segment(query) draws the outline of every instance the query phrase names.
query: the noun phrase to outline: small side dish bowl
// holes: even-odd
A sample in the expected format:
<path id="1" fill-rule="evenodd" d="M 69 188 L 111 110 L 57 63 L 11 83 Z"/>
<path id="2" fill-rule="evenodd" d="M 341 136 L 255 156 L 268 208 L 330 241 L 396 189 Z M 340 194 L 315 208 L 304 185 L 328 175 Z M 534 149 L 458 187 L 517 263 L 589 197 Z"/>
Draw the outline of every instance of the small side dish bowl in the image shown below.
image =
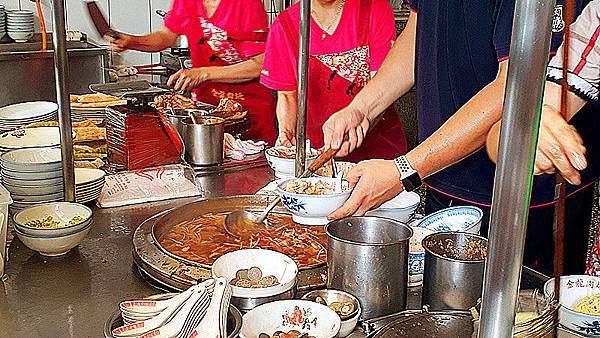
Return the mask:
<path id="1" fill-rule="evenodd" d="M 393 219 L 405 223 L 410 221 L 414 214 L 420 203 L 420 196 L 414 192 L 403 191 L 400 194 L 383 204 L 377 209 L 367 212 L 367 216 L 376 216 Z"/>
<path id="2" fill-rule="evenodd" d="M 327 218 L 328 215 L 343 205 L 350 196 L 351 190 L 347 181 L 341 180 L 342 191 L 319 195 L 313 194 L 306 194 L 290 192 L 286 190 L 288 183 L 295 180 L 307 182 L 313 184 L 321 182 L 334 185 L 341 179 L 315 177 L 310 178 L 294 179 L 287 179 L 279 181 L 277 185 L 278 192 L 281 196 L 283 205 L 292 213 L 292 218 L 294 222 L 305 225 L 326 225 L 329 221 Z"/>
<path id="3" fill-rule="evenodd" d="M 600 327 L 597 325 L 600 321 L 600 316 L 596 315 L 587 314 L 573 310 L 573 308 L 582 298 L 593 295 L 600 295 L 600 277 L 585 275 L 569 275 L 560 277 L 560 294 L 559 323 L 564 326 L 584 336 L 595 336 L 600 335 Z M 554 279 L 552 278 L 545 283 L 544 288 L 544 295 L 548 298 L 554 298 Z"/>
<path id="4" fill-rule="evenodd" d="M 480 230 L 482 222 L 483 214 L 482 210 L 473 206 L 457 206 L 440 210 L 425 217 L 421 221 L 417 226 L 420 227 L 427 228 L 436 232 L 465 232 L 474 234 L 478 234 Z"/>
<path id="5" fill-rule="evenodd" d="M 325 289 L 321 290 L 315 290 L 305 294 L 302 298 L 303 300 L 316 301 L 317 296 L 321 298 L 329 305 L 336 302 L 341 303 L 353 303 L 356 311 L 346 319 L 341 319 L 341 324 L 338 337 L 345 337 L 354 331 L 362 311 L 361 308 L 360 303 L 357 298 L 347 292 L 331 289 Z"/>
<path id="6" fill-rule="evenodd" d="M 88 207 L 82 204 L 66 202 L 49 203 L 39 204 L 25 209 L 15 214 L 13 218 L 16 229 L 20 232 L 26 235 L 39 236 L 58 236 L 68 234 L 86 227 L 92 223 L 92 210 Z M 59 226 L 51 228 L 36 227 L 26 224 L 29 222 L 44 219 L 51 216 L 53 220 L 59 222 Z M 71 224 L 69 224 L 76 216 L 81 219 Z"/>
<path id="7" fill-rule="evenodd" d="M 25 246 L 45 256 L 58 256 L 66 254 L 73 248 L 79 245 L 91 229 L 91 223 L 83 228 L 80 228 L 69 233 L 61 235 L 49 235 L 45 236 L 41 235 L 32 235 L 23 233 L 15 228 L 17 236 Z"/>
<path id="8" fill-rule="evenodd" d="M 295 152 L 295 148 L 288 148 L 280 146 L 276 146 L 271 148 L 270 148 L 265 151 L 265 156 L 269 165 L 275 172 L 275 176 L 278 178 L 290 178 L 295 176 L 295 158 L 286 158 L 277 156 L 277 151 L 286 151 Z M 311 148 L 306 157 L 307 166 L 311 164 L 318 156 L 317 150 Z"/>
<path id="9" fill-rule="evenodd" d="M 262 333 L 271 335 L 277 331 L 288 332 L 292 330 L 296 330 L 318 338 L 332 338 L 336 336 L 340 330 L 341 322 L 340 317 L 332 310 L 327 306 L 304 300 L 283 300 L 264 304 L 250 311 L 243 316 L 242 327 L 240 333 L 240 337 L 245 338 L 257 338 Z"/>

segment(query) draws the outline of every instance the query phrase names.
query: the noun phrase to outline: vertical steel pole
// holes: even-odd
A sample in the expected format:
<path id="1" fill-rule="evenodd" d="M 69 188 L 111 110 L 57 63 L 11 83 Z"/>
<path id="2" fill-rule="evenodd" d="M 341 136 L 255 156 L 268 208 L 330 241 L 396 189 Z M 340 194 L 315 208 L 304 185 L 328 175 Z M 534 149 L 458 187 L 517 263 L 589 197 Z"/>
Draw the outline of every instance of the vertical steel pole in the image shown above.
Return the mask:
<path id="1" fill-rule="evenodd" d="M 297 94 L 298 106 L 296 120 L 296 158 L 295 169 L 297 178 L 305 171 L 306 161 L 306 125 L 307 103 L 307 91 L 309 54 L 310 32 L 311 4 L 311 0 L 301 0 L 300 7 L 299 51 L 298 66 L 298 87 Z"/>
<path id="2" fill-rule="evenodd" d="M 496 172 L 491 213 L 489 251 L 485 275 L 479 337 L 512 337 L 515 313 L 515 307 L 517 302 L 531 192 L 533 168 L 539 128 L 539 122 L 551 36 L 551 25 L 555 0 L 516 0 L 509 64 L 504 104 L 498 164 Z"/>
<path id="3" fill-rule="evenodd" d="M 75 187 L 73 145 L 71 116 L 70 111 L 70 100 L 68 86 L 68 81 L 69 75 L 64 12 L 64 0 L 52 0 L 53 6 L 52 10 L 53 18 L 53 30 L 54 60 L 57 102 L 59 109 L 59 124 L 61 145 L 65 198 L 66 201 L 75 201 Z"/>

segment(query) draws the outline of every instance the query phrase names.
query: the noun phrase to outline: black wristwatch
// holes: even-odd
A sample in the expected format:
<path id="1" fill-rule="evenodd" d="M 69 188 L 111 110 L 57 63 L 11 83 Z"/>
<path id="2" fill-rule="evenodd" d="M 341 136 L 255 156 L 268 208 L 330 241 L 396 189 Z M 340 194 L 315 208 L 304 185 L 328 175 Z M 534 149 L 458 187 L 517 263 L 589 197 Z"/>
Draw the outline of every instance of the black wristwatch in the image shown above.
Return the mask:
<path id="1" fill-rule="evenodd" d="M 422 181 L 419 175 L 416 170 L 414 170 L 404 155 L 399 157 L 395 158 L 394 162 L 395 162 L 397 168 L 400 174 L 400 179 L 403 185 L 405 191 L 409 191 L 409 192 L 414 190 L 422 185 Z"/>

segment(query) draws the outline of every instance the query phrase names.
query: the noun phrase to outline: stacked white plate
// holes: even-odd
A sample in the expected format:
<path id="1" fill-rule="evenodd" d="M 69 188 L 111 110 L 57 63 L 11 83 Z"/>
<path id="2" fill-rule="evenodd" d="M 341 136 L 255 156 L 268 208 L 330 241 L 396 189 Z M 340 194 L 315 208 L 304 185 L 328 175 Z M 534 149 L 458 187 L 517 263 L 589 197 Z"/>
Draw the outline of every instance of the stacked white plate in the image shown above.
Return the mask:
<path id="1" fill-rule="evenodd" d="M 9 36 L 16 42 L 26 42 L 30 40 L 33 36 L 34 32 L 34 15 L 32 11 L 22 10 L 14 10 L 12 11 L 8 11 L 6 15 L 7 31 Z"/>
<path id="2" fill-rule="evenodd" d="M 75 168 L 76 192 L 76 201 L 79 203 L 85 203 L 95 201 L 99 197 L 105 182 L 105 172 L 99 169 Z"/>
<path id="3" fill-rule="evenodd" d="M 0 154 L 13 150 L 25 148 L 53 147 L 60 145 L 60 136 L 58 127 L 38 127 L 40 128 L 23 129 L 19 129 L 2 133 L 0 136 Z"/>
<path id="4" fill-rule="evenodd" d="M 5 36 L 6 32 L 6 11 L 4 6 L 2 5 L 0 5 L 0 40 Z"/>
<path id="5" fill-rule="evenodd" d="M 73 121 L 82 121 L 87 119 L 100 120 L 104 120 L 106 117 L 106 108 L 79 108 L 71 107 L 71 116 Z"/>
<path id="6" fill-rule="evenodd" d="M 0 132 L 10 131 L 31 123 L 57 120 L 57 114 L 58 106 L 56 103 L 43 101 L 34 101 L 15 104 L 0 108 Z"/>
<path id="7" fill-rule="evenodd" d="M 62 176 L 61 153 L 59 148 L 24 148 L 10 151 L 0 155 L 0 173 L 2 177 L 3 184 L 10 193 L 14 203 L 10 206 L 14 211 L 23 209 L 40 203 L 60 201 L 63 200 L 63 181 Z"/>

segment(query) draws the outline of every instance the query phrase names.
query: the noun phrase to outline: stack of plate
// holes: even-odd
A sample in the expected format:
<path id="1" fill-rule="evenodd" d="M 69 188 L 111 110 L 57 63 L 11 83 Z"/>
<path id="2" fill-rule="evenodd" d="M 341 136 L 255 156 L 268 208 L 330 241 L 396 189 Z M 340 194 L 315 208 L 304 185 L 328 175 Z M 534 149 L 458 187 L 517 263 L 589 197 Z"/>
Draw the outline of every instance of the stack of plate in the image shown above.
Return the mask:
<path id="1" fill-rule="evenodd" d="M 95 169 L 75 168 L 76 192 L 76 201 L 79 203 L 87 203 L 95 200 L 99 197 L 105 182 L 105 172 L 99 169 Z"/>
<path id="2" fill-rule="evenodd" d="M 60 145 L 60 136 L 58 127 L 38 127 L 40 128 L 25 129 L 21 129 L 10 131 L 0 134 L 0 154 L 13 150 L 25 148 L 53 147 Z"/>
<path id="3" fill-rule="evenodd" d="M 2 5 L 0 5 L 0 40 L 5 37 L 6 31 L 6 11 L 4 6 Z"/>
<path id="4" fill-rule="evenodd" d="M 33 37 L 34 33 L 34 15 L 32 11 L 22 10 L 15 10 L 13 11 L 8 11 L 6 17 L 8 35 L 16 42 L 27 42 Z"/>
<path id="5" fill-rule="evenodd" d="M 71 107 L 71 116 L 73 121 L 82 121 L 87 119 L 98 120 L 104 120 L 106 117 L 106 108 L 79 108 Z"/>
<path id="6" fill-rule="evenodd" d="M 24 125 L 37 122 L 53 121 L 57 120 L 57 114 L 58 106 L 56 103 L 43 101 L 35 101 L 33 102 L 29 102 L 14 104 L 0 108 L 0 132 L 10 131 L 18 128 Z"/>
<path id="7" fill-rule="evenodd" d="M 0 173 L 2 177 L 3 184 L 10 193 L 14 203 L 10 206 L 14 211 L 21 210 L 36 204 L 63 200 L 63 186 L 61 156 L 61 151 L 57 148 L 24 148 L 10 151 L 0 155 Z"/>

